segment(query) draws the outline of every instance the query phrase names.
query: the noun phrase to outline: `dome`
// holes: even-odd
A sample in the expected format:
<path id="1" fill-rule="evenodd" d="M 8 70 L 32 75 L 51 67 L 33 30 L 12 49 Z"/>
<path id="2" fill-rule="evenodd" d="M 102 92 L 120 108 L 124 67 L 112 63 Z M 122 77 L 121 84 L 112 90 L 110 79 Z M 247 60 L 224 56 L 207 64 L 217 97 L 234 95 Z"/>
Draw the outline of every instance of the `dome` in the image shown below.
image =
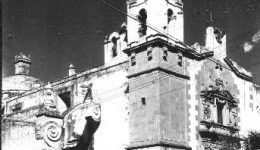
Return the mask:
<path id="1" fill-rule="evenodd" d="M 27 91 L 32 89 L 33 88 L 38 87 L 44 83 L 38 79 L 31 76 L 23 75 L 13 75 L 15 76 L 11 76 L 4 78 L 3 77 L 2 87 L 2 91 L 5 92 L 9 91 L 12 92 L 17 92 L 19 93 Z"/>

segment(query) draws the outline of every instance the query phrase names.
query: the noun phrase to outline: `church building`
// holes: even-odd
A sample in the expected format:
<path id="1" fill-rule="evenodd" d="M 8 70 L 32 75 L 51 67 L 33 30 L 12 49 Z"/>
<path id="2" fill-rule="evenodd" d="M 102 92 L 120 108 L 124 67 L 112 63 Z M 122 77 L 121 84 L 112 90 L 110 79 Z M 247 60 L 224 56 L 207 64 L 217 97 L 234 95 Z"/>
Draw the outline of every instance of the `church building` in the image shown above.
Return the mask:
<path id="1" fill-rule="evenodd" d="M 68 67 L 68 73 L 65 77 L 52 82 L 45 83 L 34 77 L 30 76 L 30 66 L 32 62 L 30 56 L 22 53 L 14 57 L 15 75 L 3 78 L 2 97 L 2 120 L 1 133 L 3 150 L 126 150 L 239 150 L 243 144 L 241 139 L 251 130 L 260 130 L 260 107 L 260 87 L 252 82 L 252 74 L 227 57 L 226 36 L 221 30 L 212 25 L 205 29 L 205 45 L 197 43 L 189 46 L 184 43 L 184 14 L 183 10 L 184 4 L 182 0 L 127 0 L 127 23 L 123 23 L 118 31 L 105 38 L 104 45 L 104 65 L 81 72 L 77 72 L 76 66 L 72 64 Z"/>

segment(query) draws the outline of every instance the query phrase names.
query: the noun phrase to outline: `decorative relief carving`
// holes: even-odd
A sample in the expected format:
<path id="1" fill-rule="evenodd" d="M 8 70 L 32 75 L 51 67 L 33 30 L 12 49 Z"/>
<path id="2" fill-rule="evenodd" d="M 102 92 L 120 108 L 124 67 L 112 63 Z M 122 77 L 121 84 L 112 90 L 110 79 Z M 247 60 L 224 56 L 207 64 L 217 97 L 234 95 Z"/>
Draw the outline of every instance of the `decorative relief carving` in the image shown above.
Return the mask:
<path id="1" fill-rule="evenodd" d="M 133 7 L 140 5 L 146 2 L 148 0 L 128 0 L 128 3 L 130 8 Z"/>
<path id="2" fill-rule="evenodd" d="M 238 149 L 239 140 L 239 130 L 237 127 L 238 116 L 237 111 L 237 102 L 230 93 L 229 91 L 224 88 L 224 82 L 220 77 L 215 80 L 215 85 L 210 85 L 201 92 L 202 102 L 201 100 L 202 114 L 200 124 L 200 135 L 202 139 L 202 143 L 205 150 L 229 149 L 232 147 L 232 149 Z M 227 148 L 227 143 L 230 144 L 229 140 L 235 141 L 233 146 L 229 144 Z"/>
<path id="3" fill-rule="evenodd" d="M 211 113 L 210 104 L 203 104 L 203 120 L 209 120 L 211 117 Z"/>
<path id="4" fill-rule="evenodd" d="M 178 64 L 181 68 L 183 65 L 183 54 L 182 53 L 178 53 Z"/>
<path id="5" fill-rule="evenodd" d="M 49 121 L 42 125 L 38 124 L 35 129 L 35 135 L 37 140 L 42 140 L 43 138 L 45 142 L 48 146 L 52 147 L 56 147 L 60 144 L 59 143 L 58 141 L 61 139 L 62 133 L 62 128 L 57 122 L 53 121 Z"/>
<path id="6" fill-rule="evenodd" d="M 167 60 L 168 54 L 168 48 L 166 47 L 164 47 L 162 48 L 163 54 L 162 56 L 165 61 Z"/>
<path id="7" fill-rule="evenodd" d="M 230 124 L 233 126 L 237 126 L 238 119 L 237 121 L 238 114 L 237 109 L 238 108 L 232 108 L 230 111 L 230 116 L 228 117 L 230 117 L 229 121 L 230 119 Z"/>
<path id="8" fill-rule="evenodd" d="M 43 128 L 43 138 L 46 143 L 51 147 L 57 147 L 59 143 L 56 143 L 61 139 L 62 131 L 62 127 L 57 123 L 53 121 L 50 121 L 46 123 Z"/>
<path id="9" fill-rule="evenodd" d="M 84 83 L 80 86 L 82 90 L 82 92 L 81 92 L 84 97 L 83 103 L 84 102 L 86 102 L 86 100 L 92 100 L 92 89 L 93 83 L 87 83 L 89 84 Z"/>
<path id="10" fill-rule="evenodd" d="M 89 139 L 89 137 L 92 137 L 94 133 L 100 124 L 101 116 L 100 104 L 94 103 L 92 100 L 92 82 L 84 87 L 85 89 L 84 94 L 85 92 L 85 97 L 83 103 L 77 105 L 65 111 L 63 115 L 64 119 L 62 120 L 63 117 L 55 115 L 52 110 L 46 108 L 48 107 L 43 107 L 44 113 L 39 113 L 37 117 L 38 117 L 37 124 L 35 128 L 35 136 L 37 140 L 43 140 L 47 145 L 46 149 L 60 149 L 60 148 L 68 150 L 74 149 L 78 149 L 78 145 L 88 148 L 92 139 Z"/>
<path id="11" fill-rule="evenodd" d="M 148 47 L 147 50 L 147 55 L 148 61 L 152 60 L 153 56 L 152 54 L 152 50 L 153 48 L 152 47 Z"/>
<path id="12" fill-rule="evenodd" d="M 100 122 L 101 116 L 101 114 L 100 105 L 90 101 L 88 101 L 88 102 L 80 104 L 76 106 L 65 115 L 64 120 L 64 124 L 63 126 L 64 130 L 63 139 L 64 143 L 63 147 L 73 147 L 77 145 L 79 143 L 77 143 L 81 136 L 86 136 L 82 134 L 86 123 L 86 118 L 87 116 L 91 116 L 92 119 L 97 122 Z"/>
<path id="13" fill-rule="evenodd" d="M 217 78 L 216 80 L 215 78 L 215 85 L 211 85 L 203 91 L 201 93 L 202 98 L 203 96 L 202 102 L 202 106 L 203 110 L 202 118 L 204 121 L 213 122 L 210 120 L 213 120 L 219 124 L 224 125 L 233 126 L 233 127 L 237 126 L 237 103 L 232 96 L 229 91 L 225 90 L 224 89 L 224 83 L 222 79 L 221 78 Z"/>
<path id="14" fill-rule="evenodd" d="M 134 66 L 136 63 L 136 57 L 135 53 L 132 53 L 130 59 L 131 66 Z"/>
<path id="15" fill-rule="evenodd" d="M 215 83 L 217 87 L 222 88 L 224 87 L 224 84 L 222 79 L 218 78 L 216 80 L 215 78 Z"/>
<path id="16" fill-rule="evenodd" d="M 41 128 L 43 127 L 37 125 L 35 128 L 35 134 L 36 140 L 40 140 L 43 139 Z"/>

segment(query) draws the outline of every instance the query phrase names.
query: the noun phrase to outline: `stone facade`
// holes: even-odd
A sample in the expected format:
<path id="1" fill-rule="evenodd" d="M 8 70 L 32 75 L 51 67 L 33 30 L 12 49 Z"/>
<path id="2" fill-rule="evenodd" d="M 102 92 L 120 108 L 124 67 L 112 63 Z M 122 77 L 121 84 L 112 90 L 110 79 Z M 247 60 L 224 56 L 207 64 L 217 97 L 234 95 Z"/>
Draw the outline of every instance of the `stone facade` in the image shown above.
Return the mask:
<path id="1" fill-rule="evenodd" d="M 135 16 L 139 22 L 128 17 L 127 24 L 123 23 L 119 31 L 113 33 L 105 39 L 104 47 L 105 61 L 103 66 L 87 70 L 83 72 L 76 72 L 76 68 L 71 64 L 68 70 L 68 76 L 46 84 L 42 83 L 39 79 L 29 76 L 29 68 L 31 61 L 29 57 L 22 54 L 16 57 L 15 72 L 14 76 L 3 79 L 3 93 L 2 101 L 5 106 L 1 109 L 4 113 L 2 117 L 2 143 L 3 149 L 29 149 L 68 150 L 72 149 L 119 150 L 126 149 L 145 150 L 158 150 L 167 149 L 171 150 L 188 149 L 196 150 L 219 149 L 240 149 L 240 138 L 250 130 L 260 130 L 260 123 L 254 120 L 260 120 L 260 87 L 252 83 L 252 75 L 226 56 L 226 36 L 218 29 L 211 26 L 206 29 L 206 37 L 204 46 L 197 43 L 191 46 L 183 44 L 183 2 L 179 0 L 127 0 L 127 9 L 129 14 Z"/>

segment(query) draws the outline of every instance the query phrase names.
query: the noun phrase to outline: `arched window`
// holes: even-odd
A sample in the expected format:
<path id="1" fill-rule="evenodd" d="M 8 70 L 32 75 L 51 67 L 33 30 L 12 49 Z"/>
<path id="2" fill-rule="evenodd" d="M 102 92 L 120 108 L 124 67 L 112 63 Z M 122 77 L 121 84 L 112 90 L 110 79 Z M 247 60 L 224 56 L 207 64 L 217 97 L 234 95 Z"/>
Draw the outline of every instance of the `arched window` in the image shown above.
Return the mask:
<path id="1" fill-rule="evenodd" d="M 138 29 L 139 37 L 145 36 L 146 35 L 147 27 L 147 21 L 146 23 L 147 17 L 147 13 L 145 9 L 142 9 L 139 11 L 138 20 L 140 24 L 139 28 Z"/>
<path id="2" fill-rule="evenodd" d="M 118 38 L 114 37 L 111 39 L 112 45 L 113 43 L 112 50 L 112 57 L 116 57 L 117 55 L 117 39 Z"/>

